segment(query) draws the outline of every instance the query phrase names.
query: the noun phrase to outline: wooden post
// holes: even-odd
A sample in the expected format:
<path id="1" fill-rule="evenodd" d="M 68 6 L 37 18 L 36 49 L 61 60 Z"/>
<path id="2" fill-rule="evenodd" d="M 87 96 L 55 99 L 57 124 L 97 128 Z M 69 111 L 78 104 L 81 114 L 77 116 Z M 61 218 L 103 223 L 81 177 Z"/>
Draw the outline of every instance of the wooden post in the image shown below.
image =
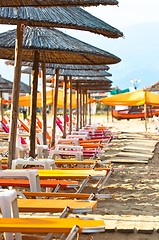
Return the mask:
<path id="1" fill-rule="evenodd" d="M 87 123 L 87 118 L 88 106 L 88 102 L 87 89 L 85 92 L 85 104 L 86 102 L 85 109 L 85 126 Z"/>
<path id="2" fill-rule="evenodd" d="M 70 103 L 69 107 L 70 105 L 69 112 L 69 120 L 70 118 L 69 127 L 69 134 L 71 134 L 72 128 L 72 76 L 70 76 L 70 100 L 69 105 Z"/>
<path id="3" fill-rule="evenodd" d="M 83 109 L 82 116 L 83 114 L 82 121 L 82 126 L 85 126 L 85 92 L 83 89 L 82 94 L 82 99 L 83 105 L 82 103 L 83 107 Z"/>
<path id="4" fill-rule="evenodd" d="M 32 75 L 31 72 L 29 75 L 28 84 L 31 88 Z M 30 115 L 30 105 L 28 108 L 28 115 Z"/>
<path id="5" fill-rule="evenodd" d="M 144 91 L 145 101 L 144 107 L 144 111 L 145 125 L 145 130 L 147 133 L 147 106 L 146 102 L 147 96 L 146 91 Z"/>
<path id="6" fill-rule="evenodd" d="M 53 147 L 55 143 L 56 128 L 56 124 L 57 110 L 58 93 L 59 77 L 59 69 L 57 69 L 55 70 L 56 76 L 56 80 L 54 84 L 54 95 L 53 110 L 53 124 L 52 133 L 52 137 L 51 146 Z"/>
<path id="7" fill-rule="evenodd" d="M 29 136 L 30 142 L 30 147 L 29 156 L 35 158 L 35 154 L 36 138 L 36 117 L 37 99 L 37 91 L 38 83 L 39 65 L 39 51 L 35 51 L 34 54 L 34 59 L 32 72 L 33 76 L 32 86 L 31 91 L 31 119 L 30 132 Z"/>
<path id="8" fill-rule="evenodd" d="M 81 87 L 79 93 L 80 91 L 80 129 L 82 129 L 82 114 L 83 110 L 82 101 L 82 92 Z"/>
<path id="9" fill-rule="evenodd" d="M 0 121 L 2 121 L 3 113 L 3 105 L 2 100 L 3 102 L 2 93 L 1 91 L 0 94 Z"/>
<path id="10" fill-rule="evenodd" d="M 78 82 L 77 80 L 76 87 L 77 94 L 76 103 L 76 131 L 80 130 L 79 129 L 79 89 Z"/>
<path id="11" fill-rule="evenodd" d="M 15 46 L 15 57 L 14 76 L 13 82 L 12 97 L 11 109 L 10 122 L 10 128 L 9 139 L 8 158 L 8 168 L 11 168 L 12 162 L 13 158 L 14 160 L 16 156 L 16 146 L 17 126 L 17 121 L 19 114 L 19 95 L 20 89 L 21 71 L 22 53 L 23 33 L 24 25 L 19 23 L 17 25 L 16 39 Z"/>
<path id="12" fill-rule="evenodd" d="M 89 103 L 89 125 L 91 125 L 91 100 Z M 89 92 L 89 100 L 91 98 L 91 94 Z"/>
<path id="13" fill-rule="evenodd" d="M 64 98 L 63 113 L 64 124 L 63 129 L 64 129 L 63 134 L 63 138 L 66 138 L 66 122 L 67 108 L 67 76 L 64 76 L 64 86 L 63 90 Z"/>
<path id="14" fill-rule="evenodd" d="M 43 144 L 46 145 L 47 143 L 46 137 L 47 127 L 47 123 L 46 108 L 46 65 L 44 62 L 42 65 L 42 128 L 43 140 Z"/>

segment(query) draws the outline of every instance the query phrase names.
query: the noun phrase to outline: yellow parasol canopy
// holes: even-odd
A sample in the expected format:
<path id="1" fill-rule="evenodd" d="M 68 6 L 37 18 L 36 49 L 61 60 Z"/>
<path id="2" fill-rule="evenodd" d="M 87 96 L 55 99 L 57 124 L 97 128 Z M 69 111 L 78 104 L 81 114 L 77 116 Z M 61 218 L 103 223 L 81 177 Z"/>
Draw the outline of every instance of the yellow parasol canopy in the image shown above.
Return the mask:
<path id="1" fill-rule="evenodd" d="M 19 97 L 19 106 L 23 106 L 30 107 L 31 99 L 31 95 L 27 95 L 29 96 L 23 96 Z M 50 105 L 53 104 L 53 99 L 54 91 L 50 90 L 52 91 L 47 91 L 46 96 L 46 105 Z M 63 89 L 59 89 L 58 92 L 58 104 L 57 102 L 58 107 L 63 108 Z M 43 93 L 39 92 L 37 95 L 37 107 L 41 107 L 42 105 L 42 98 L 41 94 Z M 72 94 L 72 108 L 76 108 L 76 94 Z M 67 107 L 69 107 L 69 101 L 67 104 Z M 69 100 L 69 97 L 68 98 Z"/>
<path id="2" fill-rule="evenodd" d="M 112 106 L 116 106 L 120 105 L 127 106 L 138 106 L 146 104 L 149 105 L 155 106 L 159 106 L 159 95 L 154 93 L 143 90 L 136 90 L 136 91 L 120 94 L 115 95 L 113 96 L 100 99 L 99 102 L 101 102 L 104 104 Z"/>

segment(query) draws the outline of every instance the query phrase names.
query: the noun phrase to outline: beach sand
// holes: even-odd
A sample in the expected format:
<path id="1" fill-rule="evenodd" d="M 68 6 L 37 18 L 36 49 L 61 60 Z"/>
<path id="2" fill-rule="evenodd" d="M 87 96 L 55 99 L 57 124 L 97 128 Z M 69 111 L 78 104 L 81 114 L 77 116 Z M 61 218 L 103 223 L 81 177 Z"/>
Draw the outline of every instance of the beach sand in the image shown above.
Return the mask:
<path id="1" fill-rule="evenodd" d="M 125 163 L 121 165 L 120 163 L 114 163 L 113 166 L 116 167 L 124 167 L 121 171 L 115 173 L 108 179 L 107 186 L 104 191 L 105 193 L 109 193 L 113 195 L 113 199 L 100 200 L 98 203 L 98 208 L 94 211 L 98 214 L 105 215 L 105 219 L 109 219 L 109 216 L 126 216 L 139 217 L 142 219 L 143 216 L 148 217 L 149 221 L 153 216 L 153 220 L 159 216 L 159 181 L 158 177 L 159 173 L 159 147 L 157 143 L 156 146 L 151 149 L 153 151 L 152 158 L 149 159 L 148 164 L 133 164 Z M 145 141 L 145 149 L 143 149 L 142 153 L 146 152 L 149 148 L 148 144 L 154 140 L 157 142 L 159 138 L 158 132 L 156 130 L 156 125 L 151 119 L 147 124 L 147 133 L 145 130 L 145 121 L 141 121 L 140 119 L 130 120 L 129 121 L 125 120 L 117 120 L 105 119 L 100 117 L 100 121 L 99 122 L 95 116 L 94 122 L 98 122 L 111 128 L 111 132 L 117 133 L 118 136 L 122 135 L 129 136 L 135 136 L 136 142 L 140 139 L 147 139 L 147 144 Z M 152 239 L 159 239 L 159 234 L 154 231 L 153 230 L 153 234 L 137 234 L 135 230 L 134 233 L 121 233 L 117 232 L 113 233 L 106 233 L 103 235 L 103 239 L 107 239 L 111 240 L 116 239 L 120 239 L 124 240 L 129 239 L 141 240 Z M 100 233 L 101 238 L 102 240 L 102 235 Z M 122 140 L 120 144 L 123 144 Z M 141 147 L 140 143 L 138 147 Z M 126 144 L 126 139 L 124 144 Z M 99 235 L 96 239 L 98 239 Z M 135 158 L 135 152 L 134 155 Z"/>

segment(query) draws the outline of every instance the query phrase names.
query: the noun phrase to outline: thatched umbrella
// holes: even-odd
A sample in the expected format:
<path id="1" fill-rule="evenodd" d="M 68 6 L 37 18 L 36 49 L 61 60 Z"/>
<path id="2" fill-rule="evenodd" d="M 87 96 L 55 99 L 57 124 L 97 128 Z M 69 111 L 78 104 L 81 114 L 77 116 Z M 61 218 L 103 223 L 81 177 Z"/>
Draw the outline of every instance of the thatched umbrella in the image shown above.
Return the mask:
<path id="1" fill-rule="evenodd" d="M 12 91 L 13 86 L 13 82 L 10 81 L 4 78 L 0 75 L 0 92 L 11 93 Z M 31 93 L 31 87 L 26 84 L 22 82 L 20 84 L 20 93 Z"/>
<path id="2" fill-rule="evenodd" d="M 53 0 L 1 0 L 0 2 L 0 6 L 4 7 L 8 6 L 9 7 L 28 6 L 44 7 L 49 6 L 61 6 L 59 5 L 65 6 L 63 5 L 70 6 L 76 5 L 85 6 L 96 6 L 100 4 L 105 5 L 117 5 L 118 3 L 118 1 L 114 0 L 93 0 L 95 1 L 87 0 L 55 0 L 57 1 Z"/>
<path id="3" fill-rule="evenodd" d="M 85 70 L 79 69 L 81 70 L 75 69 L 76 70 L 70 69 L 59 69 L 59 75 L 62 76 L 72 76 L 77 77 L 75 76 L 80 77 L 95 77 L 95 76 L 97 77 L 112 76 L 112 74 L 104 70 Z M 27 74 L 31 74 L 32 72 L 32 68 L 30 67 L 28 67 L 23 69 L 22 68 L 21 73 Z M 46 75 L 55 75 L 55 69 L 50 68 L 46 68 Z"/>
<path id="4" fill-rule="evenodd" d="M 105 77 L 96 76 L 90 77 L 71 76 L 70 79 L 70 93 L 71 91 L 71 86 L 74 91 L 75 89 L 77 93 L 76 110 L 76 117 L 77 115 L 76 124 L 76 130 L 80 129 L 79 128 L 79 122 L 80 122 L 80 126 L 82 123 L 82 118 L 81 111 L 78 110 L 81 109 L 79 98 L 79 93 L 85 93 L 89 92 L 89 96 L 90 94 L 90 92 L 95 91 L 95 92 L 104 91 L 106 92 L 111 91 L 112 81 Z M 72 114 L 71 108 L 72 110 L 71 103 L 71 93 L 70 95 L 70 125 L 69 130 L 71 133 L 72 122 L 71 118 Z M 52 76 L 50 76 L 46 79 L 48 84 L 49 83 L 50 83 L 50 87 L 52 87 Z M 63 79 L 61 76 L 59 83 L 59 87 L 63 87 Z M 90 114 L 91 116 L 91 110 L 89 110 Z M 79 117 L 80 117 L 80 121 L 79 121 Z M 90 108 L 90 103 L 89 106 Z M 87 97 L 87 94 L 86 95 Z M 87 107 L 87 104 L 86 105 Z M 65 118 L 64 119 L 65 121 Z"/>
<path id="5" fill-rule="evenodd" d="M 46 68 L 58 69 L 57 68 L 61 69 L 76 70 L 108 70 L 110 69 L 109 66 L 105 65 L 83 65 L 77 64 L 79 65 L 72 64 L 74 65 L 70 64 L 59 64 L 47 63 L 45 64 Z M 33 66 L 33 62 L 27 62 L 23 61 L 21 65 L 24 66 L 28 66 L 32 67 Z M 6 66 L 7 65 L 11 65 L 14 66 L 15 62 L 12 60 L 9 60 L 5 61 Z M 42 64 L 40 62 L 39 64 L 39 68 L 42 68 Z"/>
<path id="6" fill-rule="evenodd" d="M 62 76 L 64 76 L 64 79 L 61 79 L 63 85 L 64 82 L 64 108 L 63 106 L 64 112 L 64 127 L 63 136 L 65 139 L 66 135 L 66 118 L 67 100 L 67 93 L 66 95 L 67 89 L 68 77 L 76 77 L 74 76 L 81 77 L 92 77 L 96 76 L 97 77 L 112 76 L 112 75 L 104 70 L 78 70 L 60 69 L 59 71 L 59 75 Z M 70 110 L 70 128 L 69 130 L 71 133 L 72 129 L 72 97 L 71 99 L 72 93 L 72 81 L 70 81 Z M 26 68 L 21 71 L 22 73 L 31 74 L 32 69 L 33 68 L 29 67 L 27 68 Z M 47 68 L 46 71 L 47 76 L 49 74 L 55 75 L 55 70 L 50 68 Z M 92 83 L 91 80 L 88 84 L 87 82 L 87 87 L 88 87 L 93 84 Z M 95 83 L 99 82 L 97 81 L 97 79 Z M 43 140 L 44 138 L 46 136 L 43 136 Z M 83 85 L 81 86 L 83 87 L 85 86 Z M 85 91 L 87 90 L 85 87 Z M 79 84 L 81 85 L 81 83 Z M 106 79 L 105 80 L 106 82 Z M 60 82 L 59 83 L 60 85 Z"/>
<path id="7" fill-rule="evenodd" d="M 60 64 L 60 63 L 65 64 L 67 63 L 72 64 L 112 64 L 120 62 L 120 58 L 119 58 L 114 55 L 85 43 L 80 41 L 61 32 L 55 29 L 26 27 L 24 31 L 24 36 L 22 54 L 22 60 L 27 61 L 34 61 L 34 80 L 33 85 L 35 82 L 35 93 L 32 95 L 36 97 L 37 86 L 38 70 L 38 62 L 52 62 Z M 16 30 L 13 30 L 0 34 L 0 58 L 5 59 L 14 59 L 14 55 L 15 41 Z M 34 129 L 29 133 L 32 135 L 30 148 L 32 148 L 32 152 L 35 152 L 35 127 L 32 123 Z M 33 101 L 32 109 L 36 109 L 36 101 Z M 10 165 L 13 158 L 14 160 L 14 152 L 12 147 L 12 158 L 10 161 Z M 32 112 L 32 116 L 37 113 Z M 31 116 L 35 119 L 35 117 Z"/>
<path id="8" fill-rule="evenodd" d="M 24 7 L 14 8 L 6 7 L 0 7 L 0 23 L 5 24 L 11 24 L 16 25 L 19 20 L 22 23 L 26 26 L 54 27 L 63 28 L 75 29 L 89 31 L 97 34 L 101 34 L 109 38 L 118 38 L 123 36 L 122 32 L 96 17 L 91 14 L 83 9 L 79 7 L 56 7 L 46 8 Z"/>
<path id="9" fill-rule="evenodd" d="M 45 60 L 49 63 L 55 62 L 59 64 L 61 63 L 64 64 L 68 63 L 71 64 L 97 64 L 95 65 L 114 64 L 120 62 L 121 60 L 120 58 L 108 52 L 98 48 L 90 45 L 68 35 L 56 29 L 42 28 L 34 27 L 36 28 L 30 27 L 25 27 L 24 32 L 23 46 L 22 53 L 22 60 L 29 61 L 33 61 L 35 50 L 39 51 L 39 61 L 44 62 Z M 15 29 L 0 34 L 0 59 L 9 59 L 14 60 L 14 51 L 16 31 Z"/>
<path id="10" fill-rule="evenodd" d="M 73 77 L 72 80 L 72 88 L 76 90 L 77 92 L 77 101 L 76 106 L 77 104 L 76 111 L 77 120 L 76 123 L 76 130 L 80 129 L 79 128 L 79 122 L 80 124 L 80 128 L 82 128 L 82 123 L 85 124 L 86 119 L 87 105 L 87 101 L 84 105 L 84 101 L 82 104 L 82 100 L 84 100 L 84 94 L 85 95 L 87 100 L 87 92 L 91 90 L 91 91 L 94 90 L 97 92 L 101 91 L 99 90 L 106 91 L 110 91 L 110 89 L 112 85 L 112 81 L 105 77 L 97 77 L 93 76 L 95 77 Z M 81 109 L 84 108 L 83 115 L 79 109 Z M 91 115 L 90 104 L 89 103 L 89 107 L 90 117 Z M 83 98 L 82 96 L 83 93 Z M 83 117 L 83 122 L 82 120 Z M 89 122 L 91 121 L 90 119 Z M 90 96 L 89 97 L 90 99 Z"/>
<path id="11" fill-rule="evenodd" d="M 13 82 L 10 81 L 4 78 L 0 75 L 0 110 L 1 116 L 3 115 L 3 111 L 2 107 L 3 101 L 3 93 L 10 93 L 12 92 Z M 26 84 L 22 82 L 20 84 L 20 93 L 31 93 L 31 87 Z"/>
<path id="12" fill-rule="evenodd" d="M 90 70 L 109 70 L 109 67 L 106 65 L 82 65 L 60 64 L 55 64 L 47 63 L 45 64 L 46 68 L 58 69 L 57 68 L 68 70 Z M 46 114 L 46 103 L 45 99 L 42 98 L 43 103 L 42 106 L 42 119 L 43 123 L 42 126 L 43 142 L 46 143 L 46 131 L 47 127 Z M 70 81 L 70 109 L 69 113 L 70 123 L 69 130 L 71 133 L 72 127 L 72 80 L 71 82 L 72 77 L 71 76 L 69 77 Z M 53 83 L 54 79 L 51 75 L 50 77 L 47 77 L 47 83 L 48 81 L 51 83 L 50 87 L 54 88 Z M 34 63 L 30 62 L 24 62 L 23 60 L 22 65 L 23 66 L 28 66 L 32 67 Z M 4 63 L 7 65 L 14 65 L 14 61 L 13 60 L 9 60 Z M 29 75 L 29 80 L 30 82 L 31 71 L 29 68 L 27 72 Z M 41 63 L 39 65 L 39 68 L 43 69 L 41 68 L 43 67 Z M 45 90 L 44 86 L 42 91 L 43 91 L 46 96 Z M 44 77 L 42 73 L 42 83 L 44 78 Z M 24 68 L 22 71 L 22 73 L 26 71 Z M 99 79 L 97 80 L 101 80 L 103 79 Z M 78 121 L 78 116 L 77 119 Z M 41 72 L 43 73 L 43 71 Z M 63 79 L 62 80 L 63 82 Z"/>

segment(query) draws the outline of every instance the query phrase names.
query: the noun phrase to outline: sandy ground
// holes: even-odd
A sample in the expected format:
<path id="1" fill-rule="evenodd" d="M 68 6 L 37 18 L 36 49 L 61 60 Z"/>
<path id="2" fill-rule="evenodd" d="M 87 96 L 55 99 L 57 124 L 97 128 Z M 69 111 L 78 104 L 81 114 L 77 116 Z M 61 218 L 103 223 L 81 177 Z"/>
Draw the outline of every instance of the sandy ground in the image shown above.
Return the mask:
<path id="1" fill-rule="evenodd" d="M 158 216 L 159 210 L 159 181 L 158 177 L 159 173 L 159 148 L 158 143 L 154 149 L 154 156 L 150 159 L 148 164 L 124 164 L 123 170 L 112 175 L 107 182 L 107 186 L 104 191 L 105 192 L 113 194 L 113 199 L 100 200 L 98 203 L 98 207 L 96 210 L 96 214 L 106 215 L 104 214 L 113 215 L 133 215 Z M 97 122 L 103 123 L 103 125 L 110 126 L 112 131 L 117 133 L 121 132 L 126 133 L 135 133 L 143 135 L 143 138 L 156 139 L 157 141 L 159 137 L 156 129 L 156 125 L 153 121 L 149 120 L 147 124 L 147 132 L 145 132 L 145 122 L 140 120 L 124 120 L 118 121 L 109 119 L 109 121 L 101 117 L 99 122 L 97 118 L 93 120 Z M 112 240 L 115 239 L 123 239 L 121 240 L 129 239 L 133 239 L 137 240 L 140 239 L 144 240 L 149 239 L 159 239 L 159 235 L 155 233 L 151 235 L 141 234 L 130 234 L 108 233 L 103 235 L 103 238 Z M 114 167 L 119 167 L 120 164 L 114 164 Z"/>

